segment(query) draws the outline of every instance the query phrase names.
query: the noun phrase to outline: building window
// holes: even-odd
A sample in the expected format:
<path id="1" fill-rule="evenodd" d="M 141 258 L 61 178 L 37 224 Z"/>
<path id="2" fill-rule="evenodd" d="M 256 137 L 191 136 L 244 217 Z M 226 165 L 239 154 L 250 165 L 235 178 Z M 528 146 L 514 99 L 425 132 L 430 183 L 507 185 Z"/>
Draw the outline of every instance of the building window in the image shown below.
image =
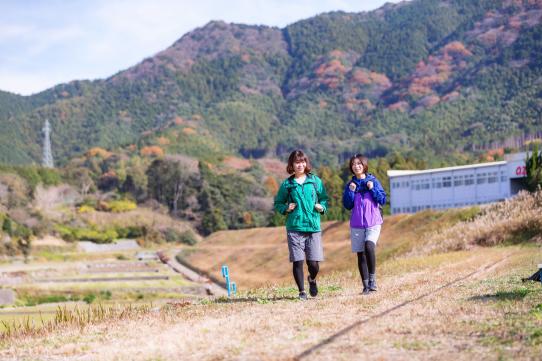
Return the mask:
<path id="1" fill-rule="evenodd" d="M 454 187 L 462 186 L 464 183 L 463 176 L 461 175 L 456 175 L 458 176 L 454 176 Z"/>
<path id="2" fill-rule="evenodd" d="M 474 175 L 470 174 L 471 175 L 465 175 L 465 183 L 464 181 L 465 186 L 472 185 L 474 184 Z"/>
<path id="3" fill-rule="evenodd" d="M 442 188 L 442 179 L 440 178 L 436 178 L 432 179 L 432 186 L 434 189 L 438 189 Z"/>
<path id="4" fill-rule="evenodd" d="M 446 188 L 451 187 L 452 185 L 452 180 L 451 176 L 447 176 L 449 177 L 443 177 L 442 184 L 443 187 Z"/>
<path id="5" fill-rule="evenodd" d="M 494 183 L 498 182 L 498 173 L 496 172 L 491 172 L 493 173 L 489 173 L 488 178 L 488 183 Z"/>
<path id="6" fill-rule="evenodd" d="M 487 173 L 480 173 L 476 175 L 478 176 L 477 177 L 476 182 L 478 184 L 485 184 L 487 181 Z"/>

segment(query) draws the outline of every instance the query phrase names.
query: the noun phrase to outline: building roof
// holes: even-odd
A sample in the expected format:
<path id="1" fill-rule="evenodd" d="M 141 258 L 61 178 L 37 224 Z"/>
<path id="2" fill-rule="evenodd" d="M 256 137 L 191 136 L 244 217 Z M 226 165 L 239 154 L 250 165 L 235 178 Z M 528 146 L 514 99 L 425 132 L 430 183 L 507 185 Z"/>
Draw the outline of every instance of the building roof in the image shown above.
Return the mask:
<path id="1" fill-rule="evenodd" d="M 438 168 L 423 170 L 388 170 L 387 173 L 388 177 L 394 177 L 415 175 L 435 173 L 441 172 L 445 172 L 457 170 L 463 170 L 477 168 L 487 167 L 494 166 L 505 165 L 508 163 L 505 161 L 500 161 L 496 162 L 481 163 L 461 166 L 448 167 L 442 168 Z"/>

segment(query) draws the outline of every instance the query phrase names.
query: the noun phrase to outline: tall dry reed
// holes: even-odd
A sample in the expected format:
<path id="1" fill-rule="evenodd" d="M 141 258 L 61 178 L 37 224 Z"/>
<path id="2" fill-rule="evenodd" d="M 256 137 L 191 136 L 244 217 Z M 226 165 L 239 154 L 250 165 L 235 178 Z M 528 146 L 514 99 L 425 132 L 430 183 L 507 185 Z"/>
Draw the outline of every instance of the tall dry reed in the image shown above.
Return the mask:
<path id="1" fill-rule="evenodd" d="M 47 334 L 60 329 L 71 327 L 82 329 L 90 325 L 102 322 L 136 318 L 147 314 L 151 311 L 152 305 L 141 305 L 135 306 L 131 305 L 125 305 L 105 306 L 101 304 L 94 306 L 89 306 L 86 308 L 81 308 L 77 305 L 71 310 L 66 307 L 57 306 L 54 319 L 45 322 L 41 316 L 38 322 L 28 317 L 21 321 L 15 321 L 11 322 L 1 321 L 5 329 L 0 335 L 0 341 L 4 341 L 8 339 Z"/>
<path id="2" fill-rule="evenodd" d="M 471 221 L 460 222 L 449 228 L 439 230 L 429 234 L 427 243 L 418 249 L 411 252 L 411 254 L 426 254 L 468 249 L 474 246 L 492 246 L 504 243 L 515 243 L 532 242 L 542 244 L 542 189 L 534 193 L 522 191 L 516 196 L 501 202 L 495 203 L 481 207 L 481 213 Z"/>

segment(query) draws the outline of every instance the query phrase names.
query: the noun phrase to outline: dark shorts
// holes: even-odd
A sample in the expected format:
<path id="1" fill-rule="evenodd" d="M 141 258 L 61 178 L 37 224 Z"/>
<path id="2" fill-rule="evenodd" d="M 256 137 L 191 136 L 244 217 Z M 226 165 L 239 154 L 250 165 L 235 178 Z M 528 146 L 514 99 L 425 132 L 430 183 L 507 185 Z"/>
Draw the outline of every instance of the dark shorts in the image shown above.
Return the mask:
<path id="1" fill-rule="evenodd" d="M 311 233 L 292 231 L 287 231 L 287 236 L 289 252 L 289 258 L 290 262 L 306 260 L 313 261 L 323 261 L 322 232 L 317 232 Z"/>

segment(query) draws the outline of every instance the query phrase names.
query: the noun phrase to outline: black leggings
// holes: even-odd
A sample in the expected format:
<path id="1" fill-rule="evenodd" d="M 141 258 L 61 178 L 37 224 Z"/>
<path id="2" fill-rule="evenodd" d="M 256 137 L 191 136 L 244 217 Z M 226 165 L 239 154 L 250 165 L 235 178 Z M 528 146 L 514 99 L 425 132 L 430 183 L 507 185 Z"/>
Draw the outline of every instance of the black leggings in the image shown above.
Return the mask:
<path id="1" fill-rule="evenodd" d="M 375 274 L 376 263 L 375 250 L 375 244 L 370 241 L 365 241 L 365 252 L 357 252 L 358 262 L 358 267 L 362 280 L 369 280 L 369 274 Z"/>
<path id="2" fill-rule="evenodd" d="M 303 265 L 303 261 L 294 261 L 293 264 L 293 275 L 296 283 L 300 292 L 304 291 L 304 278 Z M 311 261 L 307 260 L 306 262 L 308 267 L 309 274 L 311 279 L 315 279 L 319 271 L 319 261 Z"/>

